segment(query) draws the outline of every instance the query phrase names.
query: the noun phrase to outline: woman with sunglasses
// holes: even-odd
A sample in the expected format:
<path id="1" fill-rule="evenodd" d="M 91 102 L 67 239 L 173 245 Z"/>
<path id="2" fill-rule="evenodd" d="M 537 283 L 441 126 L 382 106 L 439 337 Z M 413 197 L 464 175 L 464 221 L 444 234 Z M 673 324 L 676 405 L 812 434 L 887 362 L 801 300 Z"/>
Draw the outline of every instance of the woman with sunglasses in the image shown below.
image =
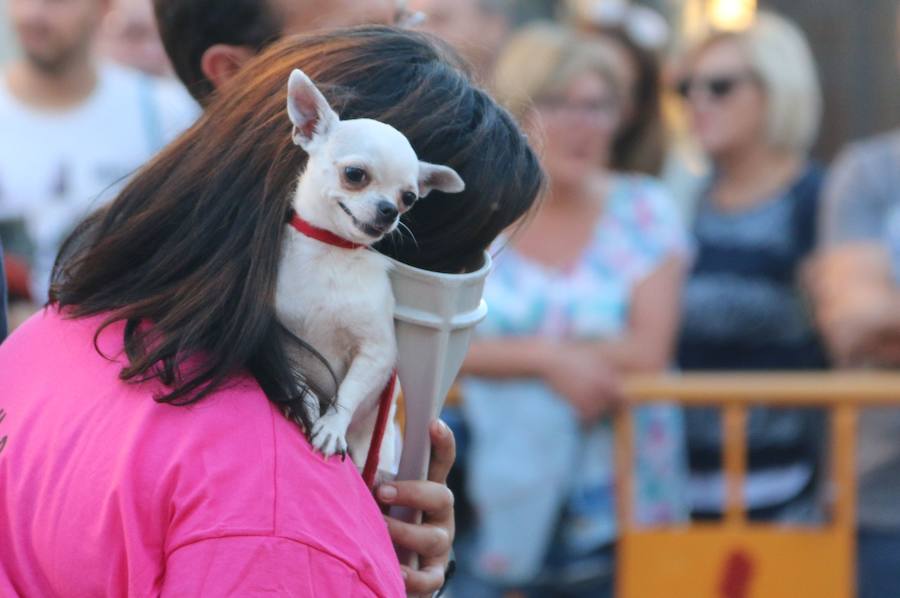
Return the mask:
<path id="1" fill-rule="evenodd" d="M 790 22 L 772 13 L 761 13 L 751 27 L 738 33 L 718 33 L 701 42 L 688 56 L 685 76 L 678 88 L 687 105 L 694 134 L 713 166 L 713 174 L 698 201 L 694 227 L 697 255 L 683 295 L 683 318 L 678 355 L 681 368 L 688 370 L 771 370 L 824 368 L 825 357 L 799 285 L 801 266 L 814 248 L 817 205 L 823 172 L 807 156 L 817 134 L 822 102 L 813 59 L 803 34 Z M 808 520 L 815 511 L 816 470 L 819 457 L 820 415 L 814 411 L 752 409 L 748 428 L 749 470 L 744 496 L 752 518 L 773 520 Z M 694 513 L 702 518 L 721 515 L 725 492 L 721 466 L 721 436 L 717 413 L 699 409 L 687 415 Z"/>

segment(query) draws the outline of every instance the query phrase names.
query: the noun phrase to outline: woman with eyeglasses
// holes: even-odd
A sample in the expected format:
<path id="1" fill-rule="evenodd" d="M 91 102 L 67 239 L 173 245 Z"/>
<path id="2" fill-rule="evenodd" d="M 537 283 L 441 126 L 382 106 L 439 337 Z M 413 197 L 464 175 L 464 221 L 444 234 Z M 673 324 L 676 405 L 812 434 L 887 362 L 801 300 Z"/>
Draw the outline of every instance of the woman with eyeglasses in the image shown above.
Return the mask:
<path id="1" fill-rule="evenodd" d="M 685 269 L 686 235 L 671 200 L 652 177 L 619 172 L 610 166 L 616 134 L 623 122 L 623 85 L 618 76 L 616 57 L 607 47 L 579 39 L 571 31 L 553 24 L 536 24 L 515 35 L 499 59 L 494 89 L 538 146 L 550 183 L 544 203 L 525 228 L 512 231 L 500 248 L 484 293 L 491 308 L 464 365 L 464 410 L 472 437 L 467 459 L 469 496 L 479 517 L 473 546 L 460 546 L 457 553 L 463 570 L 454 592 L 467 597 L 498 596 L 515 588 L 530 596 L 612 596 L 616 532 L 612 415 L 621 400 L 617 380 L 628 372 L 659 371 L 669 366 L 677 327 L 679 294 Z M 672 522 L 687 518 L 683 422 L 679 410 L 661 406 L 637 412 L 638 443 L 636 511 L 641 522 Z"/>
<path id="2" fill-rule="evenodd" d="M 615 66 L 623 85 L 622 118 L 616 132 L 611 158 L 611 165 L 615 170 L 660 176 L 663 172 L 669 150 L 662 103 L 661 53 L 670 41 L 670 30 L 665 18 L 654 10 L 644 5 L 603 0 L 567 0 L 562 3 L 564 15 L 575 29 L 608 48 L 615 56 Z"/>
<path id="3" fill-rule="evenodd" d="M 695 261 L 683 294 L 683 319 L 678 351 L 679 365 L 686 370 L 767 370 L 814 369 L 826 367 L 823 350 L 800 287 L 801 268 L 815 246 L 816 214 L 823 172 L 807 155 L 817 135 L 822 102 L 814 61 L 803 34 L 793 24 L 775 14 L 761 13 L 747 31 L 714 34 L 689 52 L 684 77 L 677 89 L 685 99 L 695 137 L 713 165 L 713 173 L 699 200 L 693 228 L 696 246 Z M 817 512 L 815 495 L 822 429 L 820 414 L 809 410 L 752 409 L 748 426 L 749 471 L 744 498 L 752 518 L 785 521 L 809 520 Z M 698 517 L 718 517 L 723 509 L 725 486 L 721 470 L 721 436 L 717 412 L 698 410 L 687 413 L 693 510 Z"/>

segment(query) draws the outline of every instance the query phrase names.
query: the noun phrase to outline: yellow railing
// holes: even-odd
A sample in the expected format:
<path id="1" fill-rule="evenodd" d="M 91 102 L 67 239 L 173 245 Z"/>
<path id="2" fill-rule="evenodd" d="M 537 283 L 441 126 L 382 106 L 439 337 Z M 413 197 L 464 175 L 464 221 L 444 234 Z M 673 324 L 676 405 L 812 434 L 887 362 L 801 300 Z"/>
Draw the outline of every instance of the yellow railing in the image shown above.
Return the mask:
<path id="1" fill-rule="evenodd" d="M 625 385 L 631 408 L 622 410 L 617 418 L 618 502 L 621 538 L 618 550 L 617 598 L 850 598 L 855 595 L 855 462 L 858 409 L 866 407 L 900 407 L 900 374 L 797 373 L 793 374 L 697 374 L 631 378 Z M 664 528 L 644 528 L 635 524 L 633 514 L 633 407 L 657 403 L 674 403 L 687 407 L 710 406 L 722 409 L 725 472 L 727 491 L 724 519 L 719 523 L 694 524 Z M 829 456 L 831 472 L 827 523 L 820 526 L 785 526 L 748 522 L 743 503 L 743 481 L 745 474 L 747 409 L 761 405 L 777 407 L 822 407 L 829 412 Z"/>

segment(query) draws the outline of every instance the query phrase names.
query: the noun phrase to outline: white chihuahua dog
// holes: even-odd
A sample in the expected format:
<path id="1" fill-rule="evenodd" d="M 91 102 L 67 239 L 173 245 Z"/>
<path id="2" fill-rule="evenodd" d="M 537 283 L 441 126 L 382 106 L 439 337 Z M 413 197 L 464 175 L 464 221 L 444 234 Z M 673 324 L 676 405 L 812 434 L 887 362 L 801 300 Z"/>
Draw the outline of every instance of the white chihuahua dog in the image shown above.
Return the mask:
<path id="1" fill-rule="evenodd" d="M 294 214 L 287 231 L 277 282 L 276 309 L 280 321 L 294 334 L 308 342 L 329 362 L 339 382 L 335 405 L 320 416 L 318 402 L 310 401 L 305 407 L 313 428 L 306 433 L 314 447 L 326 456 L 350 453 L 356 465 L 363 468 L 377 416 L 378 400 L 391 377 L 396 357 L 393 318 L 394 301 L 388 277 L 389 261 L 368 247 L 397 228 L 400 216 L 434 189 L 453 194 L 464 190 L 464 182 L 453 169 L 420 161 L 405 136 L 389 125 L 369 119 L 341 120 L 315 85 L 301 70 L 294 70 L 289 79 L 287 109 L 293 127 L 293 139 L 309 156 L 292 202 Z M 322 367 L 309 355 L 300 359 L 305 373 L 312 378 L 323 375 Z"/>

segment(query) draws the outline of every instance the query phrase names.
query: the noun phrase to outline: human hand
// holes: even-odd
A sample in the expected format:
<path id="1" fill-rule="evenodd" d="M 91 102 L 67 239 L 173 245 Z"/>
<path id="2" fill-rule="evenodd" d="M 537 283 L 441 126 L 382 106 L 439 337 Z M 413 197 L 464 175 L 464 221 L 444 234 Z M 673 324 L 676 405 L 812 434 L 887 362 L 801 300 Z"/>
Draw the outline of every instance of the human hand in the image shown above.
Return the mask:
<path id="1" fill-rule="evenodd" d="M 812 294 L 819 323 L 826 329 L 845 320 L 860 317 L 880 308 L 886 297 L 891 297 L 893 286 L 890 259 L 884 248 L 878 244 L 866 243 L 845 245 L 822 253 L 805 263 L 801 271 L 801 283 Z"/>
<path id="2" fill-rule="evenodd" d="M 621 406 L 624 398 L 615 372 L 608 366 L 587 346 L 575 344 L 561 344 L 552 348 L 548 355 L 545 366 L 544 379 L 554 390 L 568 400 L 582 421 L 590 423 Z"/>
<path id="3" fill-rule="evenodd" d="M 896 369 L 900 364 L 900 335 L 891 332 L 887 333 L 879 334 L 868 343 L 865 354 L 860 357 L 859 362 L 864 365 Z"/>
<path id="4" fill-rule="evenodd" d="M 891 276 L 890 258 L 885 248 L 879 243 L 862 242 L 846 244 L 820 254 L 805 269 L 803 279 L 814 300 L 816 319 L 836 364 L 844 367 L 882 362 L 885 358 L 894 363 L 897 355 L 895 333 L 896 294 Z"/>
<path id="5" fill-rule="evenodd" d="M 432 451 L 427 481 L 402 481 L 387 483 L 379 487 L 376 494 L 383 505 L 407 507 L 424 513 L 422 523 L 417 525 L 400 521 L 391 517 L 385 517 L 390 535 L 396 547 L 407 549 L 419 555 L 420 559 L 418 571 L 401 564 L 408 594 L 429 596 L 438 591 L 444 584 L 455 532 L 454 497 L 446 485 L 447 478 L 456 456 L 455 440 L 451 430 L 439 419 L 431 424 Z"/>

